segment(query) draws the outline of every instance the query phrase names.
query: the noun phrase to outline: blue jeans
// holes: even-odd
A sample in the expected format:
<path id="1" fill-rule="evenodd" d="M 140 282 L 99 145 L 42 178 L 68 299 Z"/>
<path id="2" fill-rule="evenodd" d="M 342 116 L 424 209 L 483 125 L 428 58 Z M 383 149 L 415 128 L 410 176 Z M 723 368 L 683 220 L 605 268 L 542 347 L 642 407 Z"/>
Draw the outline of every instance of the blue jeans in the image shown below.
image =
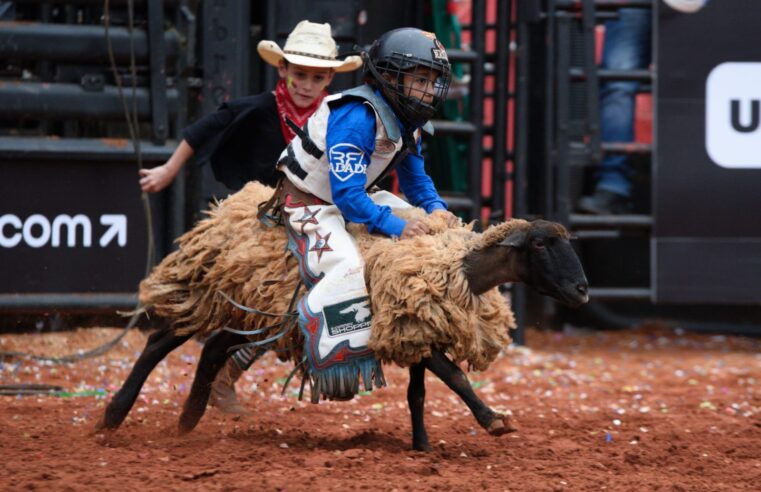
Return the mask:
<path id="1" fill-rule="evenodd" d="M 651 38 L 652 18 L 650 9 L 621 9 L 619 19 L 607 22 L 602 64 L 603 68 L 622 70 L 643 69 L 649 66 L 651 58 Z M 640 83 L 633 81 L 613 81 L 604 83 L 601 87 L 600 98 L 601 138 L 602 142 L 631 142 L 634 138 L 634 118 L 635 94 Z M 629 156 L 620 154 L 606 155 L 597 173 L 597 189 L 603 189 L 629 197 L 631 193 L 631 180 L 632 172 L 629 161 Z"/>
<path id="2" fill-rule="evenodd" d="M 0 1 L 0 21 L 14 21 L 16 18 L 15 7 L 14 2 L 10 1 Z"/>

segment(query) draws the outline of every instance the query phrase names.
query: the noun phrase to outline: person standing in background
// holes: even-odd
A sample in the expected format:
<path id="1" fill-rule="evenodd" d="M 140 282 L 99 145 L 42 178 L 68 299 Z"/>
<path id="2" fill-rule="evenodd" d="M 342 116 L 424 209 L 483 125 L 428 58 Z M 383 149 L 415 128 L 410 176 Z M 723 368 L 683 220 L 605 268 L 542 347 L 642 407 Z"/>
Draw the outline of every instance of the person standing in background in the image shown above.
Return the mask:
<path id="1" fill-rule="evenodd" d="M 621 8 L 618 19 L 606 22 L 602 64 L 602 68 L 617 70 L 647 69 L 651 62 L 652 11 L 648 9 L 634 8 Z M 610 154 L 605 156 L 596 173 L 596 183 L 593 195 L 581 197 L 577 207 L 580 211 L 592 214 L 623 214 L 631 211 L 632 179 L 633 172 L 629 156 L 624 154 Z M 600 125 L 602 142 L 630 142 L 634 140 L 635 97 L 640 82 L 619 80 L 606 82 L 602 85 L 600 93 Z"/>

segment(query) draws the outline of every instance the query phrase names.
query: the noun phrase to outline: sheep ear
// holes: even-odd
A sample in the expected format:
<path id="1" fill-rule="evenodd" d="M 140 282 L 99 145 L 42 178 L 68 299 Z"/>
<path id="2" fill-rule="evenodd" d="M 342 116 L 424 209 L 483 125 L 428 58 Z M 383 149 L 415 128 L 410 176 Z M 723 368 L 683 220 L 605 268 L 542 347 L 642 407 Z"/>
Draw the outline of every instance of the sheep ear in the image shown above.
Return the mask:
<path id="1" fill-rule="evenodd" d="M 508 234 L 498 245 L 517 248 L 521 248 L 525 245 L 526 237 L 526 230 L 515 230 Z"/>

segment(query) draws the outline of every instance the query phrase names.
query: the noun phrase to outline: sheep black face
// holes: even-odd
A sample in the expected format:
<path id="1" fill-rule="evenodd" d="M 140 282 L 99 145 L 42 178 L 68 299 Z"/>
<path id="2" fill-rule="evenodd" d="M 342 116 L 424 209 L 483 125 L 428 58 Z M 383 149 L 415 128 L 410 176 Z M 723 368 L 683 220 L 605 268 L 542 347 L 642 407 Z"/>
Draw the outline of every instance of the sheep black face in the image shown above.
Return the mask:
<path id="1" fill-rule="evenodd" d="M 568 306 L 575 307 L 588 302 L 588 283 L 578 256 L 570 243 L 570 236 L 567 230 L 560 224 L 543 220 L 536 220 L 526 229 L 509 234 L 500 244 L 504 246 L 515 248 L 518 254 L 518 260 L 514 263 L 517 275 L 522 281 L 544 295 L 552 297 Z"/>
<path id="2" fill-rule="evenodd" d="M 571 307 L 576 307 L 588 301 L 588 283 L 579 259 L 570 242 L 570 236 L 567 230 L 560 224 L 543 220 L 537 220 L 511 232 L 498 244 L 481 251 L 474 251 L 465 258 L 466 275 L 472 290 L 475 294 L 480 294 L 502 283 L 519 281 L 528 285 L 540 293 L 551 297 Z"/>

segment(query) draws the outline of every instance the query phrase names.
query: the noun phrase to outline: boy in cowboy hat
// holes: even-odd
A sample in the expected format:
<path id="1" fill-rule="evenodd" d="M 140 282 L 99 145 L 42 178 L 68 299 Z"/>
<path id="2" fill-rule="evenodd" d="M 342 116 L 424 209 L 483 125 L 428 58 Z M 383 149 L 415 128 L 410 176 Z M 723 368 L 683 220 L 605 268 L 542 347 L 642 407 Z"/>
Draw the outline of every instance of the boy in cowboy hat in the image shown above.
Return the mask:
<path id="1" fill-rule="evenodd" d="M 249 181 L 256 180 L 272 186 L 281 175 L 272 168 L 280 153 L 296 134 L 285 122 L 286 117 L 301 127 L 327 94 L 325 90 L 332 80 L 335 73 L 354 71 L 362 65 L 361 59 L 355 55 L 339 61 L 336 43 L 332 37 L 330 25 L 301 21 L 289 35 L 283 50 L 273 41 L 261 40 L 256 49 L 264 61 L 277 68 L 280 78 L 274 91 L 224 102 L 215 113 L 209 114 L 183 130 L 183 139 L 171 157 L 163 165 L 139 171 L 141 190 L 148 192 L 158 192 L 170 184 L 189 158 L 195 155 L 198 163 L 210 162 L 216 179 L 235 192 Z"/>
<path id="2" fill-rule="evenodd" d="M 442 214 L 451 228 L 459 224 L 459 219 L 450 213 L 425 171 L 421 148 L 421 129 L 431 133 L 430 120 L 446 97 L 451 76 L 447 54 L 433 34 L 412 27 L 389 31 L 375 41 L 368 53 L 363 54 L 366 70 L 366 84 L 326 98 L 282 154 L 277 167 L 285 174 L 279 201 L 289 238 L 289 249 L 298 261 L 302 278 L 308 291 L 298 303 L 299 327 L 305 339 L 306 370 L 311 382 L 313 403 L 322 398 L 347 400 L 359 391 L 360 375 L 366 391 L 384 384 L 380 364 L 366 345 L 370 335 L 371 315 L 364 275 L 364 263 L 354 240 L 346 230 L 346 222 L 365 224 L 369 232 L 404 239 L 426 234 L 429 230 L 423 220 L 406 221 L 393 213 L 392 208 L 410 207 L 408 203 L 387 192 L 373 192 L 372 187 L 395 167 L 401 189 L 410 203 L 432 214 Z"/>
<path id="3" fill-rule="evenodd" d="M 296 134 L 286 123 L 286 117 L 299 126 L 304 125 L 311 114 L 318 108 L 335 73 L 353 71 L 361 66 L 362 59 L 355 55 L 339 61 L 336 43 L 332 37 L 330 25 L 301 21 L 289 35 L 282 50 L 274 41 L 261 40 L 256 49 L 264 61 L 277 68 L 280 78 L 274 91 L 224 102 L 217 111 L 204 117 L 184 130 L 182 141 L 167 162 L 155 168 L 140 170 L 140 187 L 147 192 L 158 192 L 170 184 L 189 158 L 196 154 L 196 162 L 210 161 L 215 177 L 229 188 L 236 191 L 253 179 L 274 187 L 281 174 L 273 166 L 281 152 Z M 253 353 L 244 350 L 236 355 L 237 363 L 231 358 L 215 380 L 212 387 L 211 404 L 224 412 L 245 413 L 235 394 L 234 384 L 242 373 L 242 369 L 253 363 Z"/>

